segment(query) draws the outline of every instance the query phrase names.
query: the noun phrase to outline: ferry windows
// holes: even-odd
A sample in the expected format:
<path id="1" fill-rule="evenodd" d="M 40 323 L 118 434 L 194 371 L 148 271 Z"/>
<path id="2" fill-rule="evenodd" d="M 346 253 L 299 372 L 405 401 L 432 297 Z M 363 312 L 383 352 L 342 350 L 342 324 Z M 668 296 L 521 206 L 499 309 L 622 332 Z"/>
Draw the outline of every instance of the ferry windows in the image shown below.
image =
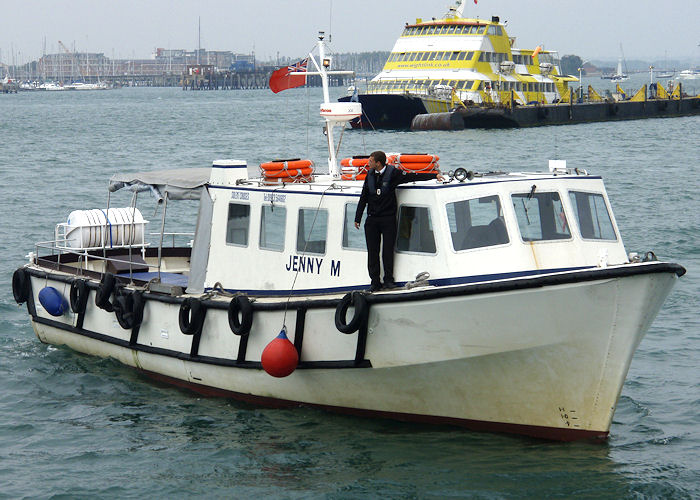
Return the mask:
<path id="1" fill-rule="evenodd" d="M 259 245 L 261 249 L 280 251 L 284 250 L 286 215 L 286 207 L 270 205 L 262 205 Z"/>
<path id="2" fill-rule="evenodd" d="M 569 195 L 579 229 L 582 238 L 587 239 L 613 240 L 617 239 L 613 225 L 604 199 L 601 194 L 574 191 L 570 191 Z"/>
<path id="3" fill-rule="evenodd" d="M 477 30 L 478 30 L 478 26 L 474 25 L 470 27 L 469 34 L 476 34 Z"/>
<path id="4" fill-rule="evenodd" d="M 426 60 L 430 61 L 434 60 L 437 54 L 436 52 L 429 52 L 428 59 Z"/>
<path id="5" fill-rule="evenodd" d="M 486 26 L 479 26 L 477 32 L 477 34 L 483 35 L 484 34 L 486 30 Z"/>
<path id="6" fill-rule="evenodd" d="M 434 26 L 430 26 L 428 29 L 427 33 L 425 34 L 430 35 L 431 35 L 435 33 L 436 27 Z"/>
<path id="7" fill-rule="evenodd" d="M 439 26 L 436 30 L 436 34 L 445 34 L 447 30 L 447 26 Z"/>
<path id="8" fill-rule="evenodd" d="M 454 250 L 459 251 L 468 249 L 507 244 L 509 240 L 499 198 L 498 196 L 489 196 L 446 204 L 447 216 Z"/>
<path id="9" fill-rule="evenodd" d="M 523 241 L 535 241 L 569 239 L 571 235 L 560 197 L 557 192 L 536 192 L 533 184 L 533 191 L 526 193 L 512 194 L 512 200 L 521 235 Z"/>
<path id="10" fill-rule="evenodd" d="M 457 60 L 460 54 L 460 52 L 458 51 L 453 51 L 451 55 L 450 60 Z"/>
<path id="11" fill-rule="evenodd" d="M 436 253 L 436 248 L 433 229 L 430 218 L 429 208 L 425 207 L 421 207 L 402 205 L 399 212 L 399 218 L 397 234 L 397 249 L 399 252 Z"/>
<path id="12" fill-rule="evenodd" d="M 450 35 L 455 33 L 455 27 L 454 25 L 450 25 L 447 30 L 447 34 L 451 34 Z"/>
<path id="13" fill-rule="evenodd" d="M 296 248 L 297 252 L 302 253 L 325 254 L 326 246 L 328 212 L 324 209 L 301 208 L 299 211 L 299 216 L 297 232 L 297 244 Z"/>
<path id="14" fill-rule="evenodd" d="M 226 243 L 241 246 L 247 246 L 250 222 L 250 206 L 245 204 L 231 203 L 229 205 L 226 232 Z"/>
<path id="15" fill-rule="evenodd" d="M 364 233 L 364 225 L 366 218 L 366 211 L 363 212 L 360 229 L 355 229 L 354 224 L 355 216 L 358 204 L 356 203 L 349 203 L 345 205 L 345 212 L 342 242 L 342 247 L 346 249 L 353 249 L 366 251 L 366 243 Z"/>

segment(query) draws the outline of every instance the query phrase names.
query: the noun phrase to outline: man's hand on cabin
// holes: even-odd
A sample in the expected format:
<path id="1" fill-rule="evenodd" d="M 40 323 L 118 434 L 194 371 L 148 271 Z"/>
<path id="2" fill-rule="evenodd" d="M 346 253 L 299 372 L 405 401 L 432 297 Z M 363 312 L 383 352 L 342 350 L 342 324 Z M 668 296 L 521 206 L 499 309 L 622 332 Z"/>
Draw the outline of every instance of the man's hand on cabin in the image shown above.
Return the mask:
<path id="1" fill-rule="evenodd" d="M 356 222 L 355 221 L 354 225 L 356 229 L 359 229 L 360 227 L 360 223 Z"/>
<path id="2" fill-rule="evenodd" d="M 442 182 L 446 179 L 445 178 L 441 173 L 438 173 L 436 177 L 437 180 L 441 182 Z"/>

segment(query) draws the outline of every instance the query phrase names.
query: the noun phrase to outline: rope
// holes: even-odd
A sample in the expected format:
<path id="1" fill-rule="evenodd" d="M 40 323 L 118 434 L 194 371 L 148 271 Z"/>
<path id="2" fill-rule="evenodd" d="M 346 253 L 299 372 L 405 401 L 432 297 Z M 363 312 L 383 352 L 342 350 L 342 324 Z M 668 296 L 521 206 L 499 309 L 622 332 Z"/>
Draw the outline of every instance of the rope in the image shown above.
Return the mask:
<path id="1" fill-rule="evenodd" d="M 311 227 L 309 230 L 308 235 L 305 239 L 305 243 L 304 248 L 301 255 L 302 259 L 305 255 L 307 246 L 315 225 L 320 208 L 324 197 L 326 193 L 329 189 L 335 188 L 335 184 L 332 184 L 323 191 L 321 196 L 317 207 L 315 212 Z M 292 285 L 289 292 L 285 306 L 283 320 L 283 327 L 286 332 L 286 318 L 288 307 L 295 285 L 297 279 L 300 271 L 298 266 L 294 277 Z"/>

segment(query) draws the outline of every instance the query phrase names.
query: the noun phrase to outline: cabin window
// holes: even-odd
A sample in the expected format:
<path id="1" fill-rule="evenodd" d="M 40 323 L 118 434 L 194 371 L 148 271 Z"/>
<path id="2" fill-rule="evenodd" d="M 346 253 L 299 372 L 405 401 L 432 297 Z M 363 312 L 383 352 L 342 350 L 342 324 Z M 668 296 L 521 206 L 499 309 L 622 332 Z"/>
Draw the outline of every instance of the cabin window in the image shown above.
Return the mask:
<path id="1" fill-rule="evenodd" d="M 498 196 L 489 196 L 446 204 L 447 215 L 454 251 L 505 244 L 510 243 L 503 215 L 501 204 Z"/>
<path id="2" fill-rule="evenodd" d="M 286 208 L 282 206 L 264 205 L 262 208 L 259 245 L 261 249 L 280 251 L 284 250 L 286 216 Z"/>
<path id="3" fill-rule="evenodd" d="M 485 33 L 486 27 L 487 26 L 479 26 L 478 31 L 477 29 L 477 34 L 483 35 Z"/>
<path id="4" fill-rule="evenodd" d="M 571 235 L 559 193 L 555 192 L 537 192 L 534 184 L 530 193 L 520 193 L 512 195 L 513 206 L 516 214 L 521 236 L 524 241 L 535 241 L 569 239 Z"/>
<path id="5" fill-rule="evenodd" d="M 492 25 L 488 27 L 488 35 L 496 35 L 496 26 L 494 25 Z"/>
<path id="6" fill-rule="evenodd" d="M 436 27 L 434 26 L 430 26 L 428 29 L 427 33 L 425 34 L 430 35 L 431 35 L 435 33 Z"/>
<path id="7" fill-rule="evenodd" d="M 354 222 L 358 204 L 356 203 L 349 203 L 345 205 L 345 213 L 343 230 L 342 245 L 343 249 L 353 249 L 366 251 L 366 243 L 365 239 L 364 226 L 366 218 L 366 211 L 363 211 L 362 219 L 359 230 L 354 228 Z"/>
<path id="8" fill-rule="evenodd" d="M 397 234 L 397 249 L 399 252 L 436 253 L 436 249 L 433 228 L 428 207 L 422 207 L 402 205 L 399 212 L 399 218 Z"/>
<path id="9" fill-rule="evenodd" d="M 226 233 L 226 243 L 239 246 L 247 246 L 250 222 L 250 206 L 245 204 L 229 203 Z"/>
<path id="10" fill-rule="evenodd" d="M 304 253 L 325 254 L 326 247 L 328 212 L 324 209 L 301 208 L 299 211 L 299 216 L 297 234 L 297 252 Z"/>
<path id="11" fill-rule="evenodd" d="M 449 26 L 447 30 L 447 34 L 454 34 L 455 30 L 455 26 L 451 25 L 452 26 Z"/>
<path id="12" fill-rule="evenodd" d="M 569 194 L 574 213 L 582 239 L 616 240 L 617 239 L 609 212 L 602 194 L 581 192 L 577 191 L 570 191 Z"/>
<path id="13" fill-rule="evenodd" d="M 453 51 L 451 55 L 450 60 L 457 60 L 459 56 L 460 52 L 458 51 Z"/>

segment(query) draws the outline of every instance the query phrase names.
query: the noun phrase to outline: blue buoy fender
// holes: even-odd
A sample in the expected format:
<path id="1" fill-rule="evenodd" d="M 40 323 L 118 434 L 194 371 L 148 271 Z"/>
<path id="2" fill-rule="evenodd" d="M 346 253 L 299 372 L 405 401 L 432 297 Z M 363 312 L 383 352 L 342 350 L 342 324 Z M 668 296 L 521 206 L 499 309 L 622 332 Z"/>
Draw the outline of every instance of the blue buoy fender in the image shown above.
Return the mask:
<path id="1" fill-rule="evenodd" d="M 39 301 L 46 311 L 53 316 L 62 316 L 68 309 L 68 303 L 64 296 L 54 287 L 44 287 L 38 294 Z"/>

